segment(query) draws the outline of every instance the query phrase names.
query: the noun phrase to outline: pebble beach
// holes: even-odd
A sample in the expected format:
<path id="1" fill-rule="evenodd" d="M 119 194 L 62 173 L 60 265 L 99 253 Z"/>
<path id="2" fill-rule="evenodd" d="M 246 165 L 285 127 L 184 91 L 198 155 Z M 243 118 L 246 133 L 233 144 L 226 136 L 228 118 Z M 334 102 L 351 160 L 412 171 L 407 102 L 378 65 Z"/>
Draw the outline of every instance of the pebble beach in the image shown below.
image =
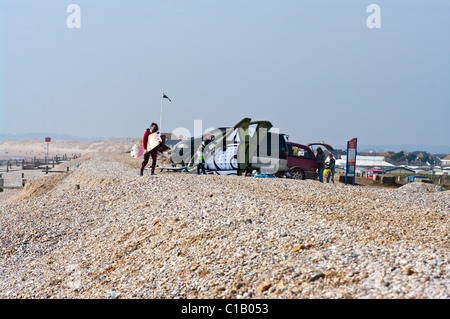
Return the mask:
<path id="1" fill-rule="evenodd" d="M 6 190 L 0 196 L 0 299 L 33 298 L 167 299 L 179 298 L 250 299 L 450 299 L 450 192 L 431 184 L 412 183 L 396 188 L 325 184 L 312 180 L 303 181 L 281 178 L 199 175 L 187 173 L 156 171 L 157 176 L 151 176 L 149 170 L 139 177 L 140 159 L 132 159 L 129 154 L 105 153 L 88 153 L 75 160 L 61 164 L 54 170 L 69 171 L 30 178 L 23 189 Z"/>

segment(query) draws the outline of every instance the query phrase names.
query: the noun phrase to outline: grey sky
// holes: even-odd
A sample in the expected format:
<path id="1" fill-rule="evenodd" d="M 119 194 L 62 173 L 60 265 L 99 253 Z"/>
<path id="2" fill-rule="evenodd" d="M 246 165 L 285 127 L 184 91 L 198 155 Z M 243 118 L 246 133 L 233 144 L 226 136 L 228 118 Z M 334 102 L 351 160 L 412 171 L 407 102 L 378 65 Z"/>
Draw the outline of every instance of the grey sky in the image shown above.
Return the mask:
<path id="1" fill-rule="evenodd" d="M 450 29 L 450 0 L 386 1 L 288 0 L 170 1 L 42 0 L 36 1 L 0 0 L 1 35 L 0 54 L 2 59 L 0 84 L 1 122 L 0 133 L 50 132 L 90 137 L 140 137 L 152 121 L 159 122 L 161 89 L 173 100 L 164 100 L 162 131 L 166 132 L 181 127 L 194 131 L 194 120 L 203 120 L 203 128 L 232 125 L 244 117 L 260 120 L 269 120 L 292 140 L 301 143 L 321 141 L 342 145 L 355 136 L 361 144 L 409 144 L 450 145 L 450 42 L 447 34 Z M 66 7 L 73 2 L 81 7 L 81 29 L 68 29 Z M 381 7 L 381 29 L 369 29 L 365 22 L 370 14 L 365 10 L 373 2 Z"/>

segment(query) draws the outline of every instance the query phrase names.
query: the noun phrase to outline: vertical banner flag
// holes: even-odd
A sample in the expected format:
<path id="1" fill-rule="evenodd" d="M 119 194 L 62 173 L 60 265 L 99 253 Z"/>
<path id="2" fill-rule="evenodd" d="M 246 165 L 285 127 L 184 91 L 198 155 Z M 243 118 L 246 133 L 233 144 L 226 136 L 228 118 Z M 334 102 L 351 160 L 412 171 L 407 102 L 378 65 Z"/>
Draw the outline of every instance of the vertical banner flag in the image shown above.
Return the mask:
<path id="1" fill-rule="evenodd" d="M 353 139 L 347 142 L 347 149 L 346 168 L 345 181 L 345 185 L 347 185 L 347 178 L 348 176 L 352 176 L 353 182 L 353 186 L 355 183 L 355 172 L 356 164 L 357 142 L 357 138 L 353 138 Z"/>

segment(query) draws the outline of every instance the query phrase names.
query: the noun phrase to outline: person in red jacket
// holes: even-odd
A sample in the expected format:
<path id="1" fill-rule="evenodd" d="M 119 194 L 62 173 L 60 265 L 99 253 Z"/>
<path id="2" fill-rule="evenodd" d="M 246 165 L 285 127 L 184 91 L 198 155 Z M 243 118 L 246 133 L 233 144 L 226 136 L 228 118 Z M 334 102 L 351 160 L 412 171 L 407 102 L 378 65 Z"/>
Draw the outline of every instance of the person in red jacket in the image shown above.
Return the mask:
<path id="1" fill-rule="evenodd" d="M 152 123 L 149 129 L 146 130 L 143 137 L 143 146 L 145 150 L 144 155 L 144 160 L 142 163 L 140 173 L 141 177 L 143 175 L 143 171 L 145 167 L 148 163 L 150 155 L 151 155 L 152 159 L 151 171 L 151 175 L 156 175 L 154 172 L 155 169 L 158 150 L 158 147 L 156 147 L 150 151 L 147 151 L 148 139 L 149 135 L 158 131 L 158 126 L 156 123 Z"/>

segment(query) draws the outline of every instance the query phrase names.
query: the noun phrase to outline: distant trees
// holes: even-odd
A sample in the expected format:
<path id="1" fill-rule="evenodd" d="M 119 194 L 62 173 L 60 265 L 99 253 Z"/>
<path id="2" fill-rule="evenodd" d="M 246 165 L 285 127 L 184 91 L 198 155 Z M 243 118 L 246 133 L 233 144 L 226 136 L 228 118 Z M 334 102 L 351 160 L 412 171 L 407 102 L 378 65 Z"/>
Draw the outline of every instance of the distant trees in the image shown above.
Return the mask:
<path id="1" fill-rule="evenodd" d="M 417 157 L 415 152 L 411 153 L 408 153 L 410 154 L 406 155 L 404 160 L 408 162 L 408 163 L 412 162 L 416 160 L 416 156 Z"/>
<path id="2" fill-rule="evenodd" d="M 390 158 L 391 160 L 395 162 L 399 162 L 403 160 L 404 160 L 405 155 L 403 151 L 399 151 L 401 152 L 394 153 Z"/>

